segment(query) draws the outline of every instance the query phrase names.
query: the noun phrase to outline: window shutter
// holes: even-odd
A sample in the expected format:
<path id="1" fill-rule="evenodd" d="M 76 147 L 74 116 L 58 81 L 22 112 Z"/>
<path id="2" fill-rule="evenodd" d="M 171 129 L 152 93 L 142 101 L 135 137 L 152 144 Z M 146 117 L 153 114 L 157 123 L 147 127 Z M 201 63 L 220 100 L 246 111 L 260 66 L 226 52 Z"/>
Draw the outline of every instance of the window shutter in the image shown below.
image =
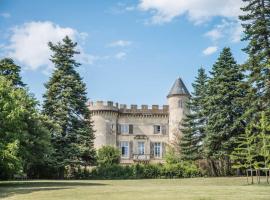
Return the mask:
<path id="1" fill-rule="evenodd" d="M 157 129 L 155 124 L 153 127 L 154 132 L 152 133 L 156 134 Z"/>
<path id="2" fill-rule="evenodd" d="M 131 123 L 129 126 L 129 134 L 133 134 L 133 125 Z"/>
<path id="3" fill-rule="evenodd" d="M 166 154 L 166 143 L 164 141 L 162 144 L 162 158 L 164 158 Z"/>
<path id="4" fill-rule="evenodd" d="M 162 128 L 162 134 L 165 135 L 166 135 L 166 125 L 164 125 L 160 128 Z"/>
<path id="5" fill-rule="evenodd" d="M 129 143 L 129 156 L 131 160 L 133 157 L 133 143 L 131 140 Z"/>
<path id="6" fill-rule="evenodd" d="M 154 143 L 152 142 L 150 142 L 150 157 L 153 158 L 154 156 Z"/>

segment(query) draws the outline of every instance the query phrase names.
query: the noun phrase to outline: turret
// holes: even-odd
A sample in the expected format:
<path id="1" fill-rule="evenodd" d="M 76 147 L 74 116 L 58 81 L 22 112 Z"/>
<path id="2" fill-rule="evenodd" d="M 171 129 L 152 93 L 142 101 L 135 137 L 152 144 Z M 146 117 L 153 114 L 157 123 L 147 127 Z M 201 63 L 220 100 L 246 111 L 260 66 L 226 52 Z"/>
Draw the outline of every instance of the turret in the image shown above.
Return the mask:
<path id="1" fill-rule="evenodd" d="M 190 96 L 190 95 L 186 87 L 181 78 L 178 78 L 174 83 L 167 97 L 169 108 L 169 142 L 173 142 L 177 134 L 181 134 L 181 131 L 178 129 L 180 128 L 180 124 L 185 115 L 187 111 L 186 104 Z"/>
<path id="2" fill-rule="evenodd" d="M 95 102 L 90 102 L 89 107 L 90 112 L 91 110 L 91 118 L 94 122 L 95 138 L 94 145 L 96 149 L 98 149 L 103 146 L 107 145 L 116 146 L 116 132 L 117 122 L 118 110 L 118 106 L 117 102 L 114 106 L 113 102 L 109 101 L 106 103 L 102 101 L 99 101 Z"/>

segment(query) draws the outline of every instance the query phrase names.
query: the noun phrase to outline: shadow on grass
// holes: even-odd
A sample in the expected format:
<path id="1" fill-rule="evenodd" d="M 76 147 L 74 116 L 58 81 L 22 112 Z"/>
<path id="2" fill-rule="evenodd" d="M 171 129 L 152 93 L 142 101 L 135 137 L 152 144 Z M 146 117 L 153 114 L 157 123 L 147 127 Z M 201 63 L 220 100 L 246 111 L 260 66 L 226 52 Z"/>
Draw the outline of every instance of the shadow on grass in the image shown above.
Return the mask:
<path id="1" fill-rule="evenodd" d="M 77 181 L 9 181 L 5 182 L 0 182 L 0 199 L 14 195 L 21 194 L 25 194 L 40 191 L 63 190 L 70 189 L 71 189 L 75 187 L 96 186 L 102 186 L 106 185 L 106 184 Z"/>

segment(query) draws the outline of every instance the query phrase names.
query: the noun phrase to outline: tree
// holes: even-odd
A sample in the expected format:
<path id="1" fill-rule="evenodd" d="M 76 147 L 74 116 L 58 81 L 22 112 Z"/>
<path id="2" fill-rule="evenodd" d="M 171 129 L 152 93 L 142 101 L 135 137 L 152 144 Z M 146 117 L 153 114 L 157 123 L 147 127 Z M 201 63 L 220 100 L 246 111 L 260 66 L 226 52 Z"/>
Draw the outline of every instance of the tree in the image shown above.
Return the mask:
<path id="1" fill-rule="evenodd" d="M 263 112 L 262 111 L 261 116 L 259 123 L 255 124 L 254 125 L 254 126 L 257 130 L 259 134 L 258 135 L 258 147 L 260 147 L 259 150 L 259 154 L 263 159 L 263 161 L 259 163 L 265 168 L 269 168 L 270 166 L 270 125 L 269 121 L 266 116 L 265 112 Z"/>
<path id="2" fill-rule="evenodd" d="M 248 75 L 248 81 L 251 87 L 251 90 L 249 90 L 249 99 L 250 103 L 248 111 L 249 114 L 248 118 L 255 118 L 255 121 L 259 119 L 260 115 L 259 112 L 265 110 L 267 115 L 270 115 L 269 109 L 270 105 L 270 0 L 243 0 L 247 4 L 241 9 L 244 11 L 244 15 L 240 16 L 244 30 L 245 35 L 243 40 L 249 42 L 247 46 L 244 50 L 249 56 L 248 60 L 244 66 Z"/>
<path id="3" fill-rule="evenodd" d="M 228 175 L 230 171 L 229 155 L 235 146 L 235 141 L 244 130 L 245 122 L 242 118 L 242 116 L 245 111 L 245 102 L 242 101 L 245 96 L 246 87 L 243 81 L 244 77 L 240 70 L 240 68 L 235 61 L 229 48 L 224 48 L 215 64 L 214 65 L 211 73 L 212 77 L 209 79 L 208 84 L 207 97 L 204 106 L 206 116 L 207 114 L 206 136 L 204 140 L 204 151 L 207 157 L 212 162 L 212 166 L 214 166 L 213 160 L 219 160 L 220 164 L 218 167 L 220 169 L 219 173 L 213 168 L 214 175 Z"/>
<path id="4" fill-rule="evenodd" d="M 256 158 L 258 154 L 257 149 L 256 136 L 253 131 L 253 126 L 249 125 L 245 130 L 245 132 L 238 137 L 237 142 L 237 146 L 233 151 L 230 156 L 233 162 L 233 168 L 241 169 L 242 168 L 247 169 L 245 170 L 249 169 L 251 173 L 252 181 L 251 183 L 253 184 L 253 169 L 257 167 L 258 163 L 256 162 Z M 248 170 L 247 173 L 247 183 L 248 181 Z"/>
<path id="5" fill-rule="evenodd" d="M 61 128 L 52 135 L 52 142 L 55 152 L 54 156 L 59 178 L 64 178 L 64 170 L 66 166 L 83 165 L 93 162 L 95 154 L 93 143 L 94 136 L 90 117 L 90 113 L 87 107 L 86 87 L 79 74 L 75 69 L 77 67 L 81 65 L 74 60 L 74 55 L 80 53 L 75 50 L 77 43 L 73 43 L 70 38 L 66 36 L 62 41 L 56 44 L 49 43 L 49 47 L 53 53 L 51 60 L 55 66 L 55 69 L 49 81 L 45 86 L 47 90 L 44 97 L 43 113 L 56 123 Z"/>
<path id="6" fill-rule="evenodd" d="M 206 118 L 203 112 L 204 112 L 203 106 L 204 104 L 207 87 L 207 80 L 208 78 L 203 68 L 198 69 L 198 76 L 195 81 L 193 85 L 194 91 L 191 96 L 189 102 L 186 104 L 189 109 L 190 113 L 188 113 L 182 123 L 182 136 L 180 141 L 181 157 L 184 160 L 196 160 L 202 157 L 202 141 L 205 136 L 205 130 Z"/>
<path id="7" fill-rule="evenodd" d="M 12 59 L 8 58 L 3 58 L 5 59 L 0 60 L 0 75 L 5 76 L 7 80 L 12 81 L 13 85 L 23 87 L 26 85 L 22 82 L 21 78 L 20 73 L 21 68 L 20 67 L 20 66 L 15 65 Z"/>
<path id="8" fill-rule="evenodd" d="M 101 166 L 107 167 L 112 165 L 115 164 L 119 164 L 120 158 L 120 150 L 118 148 L 111 146 L 103 146 L 98 150 L 97 159 L 98 165 Z"/>
<path id="9" fill-rule="evenodd" d="M 23 169 L 23 165 L 22 160 L 20 149 L 22 140 L 24 135 L 27 134 L 26 129 L 26 125 L 24 120 L 28 113 L 28 105 L 31 104 L 31 100 L 24 89 L 19 89 L 14 86 L 12 81 L 7 79 L 3 76 L 0 76 L 0 179 L 12 178 L 14 174 L 18 172 Z"/>

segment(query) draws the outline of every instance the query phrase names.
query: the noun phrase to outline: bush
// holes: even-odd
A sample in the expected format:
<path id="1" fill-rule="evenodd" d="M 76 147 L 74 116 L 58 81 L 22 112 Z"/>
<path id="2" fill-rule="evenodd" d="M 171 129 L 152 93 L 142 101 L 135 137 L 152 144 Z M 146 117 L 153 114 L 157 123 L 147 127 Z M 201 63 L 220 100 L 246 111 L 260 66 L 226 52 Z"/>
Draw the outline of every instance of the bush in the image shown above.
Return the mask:
<path id="1" fill-rule="evenodd" d="M 199 170 L 195 164 L 184 162 L 179 163 L 163 165 L 159 164 L 141 164 L 127 165 L 125 166 L 117 164 L 109 165 L 103 165 L 95 167 L 88 175 L 86 178 L 97 179 L 125 179 L 158 178 L 178 178 L 195 177 L 200 176 Z"/>
<path id="2" fill-rule="evenodd" d="M 97 161 L 98 165 L 101 166 L 110 166 L 115 164 L 119 164 L 120 160 L 120 150 L 118 148 L 111 146 L 103 146 L 98 150 Z"/>

